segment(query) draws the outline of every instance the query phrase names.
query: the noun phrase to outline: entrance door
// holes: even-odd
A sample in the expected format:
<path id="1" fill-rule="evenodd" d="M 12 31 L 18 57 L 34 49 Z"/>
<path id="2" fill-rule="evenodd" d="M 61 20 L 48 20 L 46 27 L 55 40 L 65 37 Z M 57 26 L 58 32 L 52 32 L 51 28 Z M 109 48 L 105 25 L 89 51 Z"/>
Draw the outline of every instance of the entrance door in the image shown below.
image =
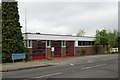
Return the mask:
<path id="1" fill-rule="evenodd" d="M 66 56 L 74 56 L 74 41 L 66 41 Z"/>
<path id="2" fill-rule="evenodd" d="M 31 44 L 33 45 L 32 48 L 32 59 L 35 60 L 41 59 L 45 58 L 46 50 L 46 42 L 44 41 L 35 41 Z"/>
<path id="3" fill-rule="evenodd" d="M 51 47 L 54 47 L 54 51 L 52 53 L 52 57 L 57 58 L 57 57 L 61 57 L 61 41 L 51 41 Z"/>

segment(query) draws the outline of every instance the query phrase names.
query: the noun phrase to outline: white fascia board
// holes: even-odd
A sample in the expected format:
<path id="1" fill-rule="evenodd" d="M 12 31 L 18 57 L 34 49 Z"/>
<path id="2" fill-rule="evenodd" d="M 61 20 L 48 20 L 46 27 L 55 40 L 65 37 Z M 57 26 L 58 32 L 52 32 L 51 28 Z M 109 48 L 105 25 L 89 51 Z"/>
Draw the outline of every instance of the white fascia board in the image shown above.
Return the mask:
<path id="1" fill-rule="evenodd" d="M 59 36 L 55 35 L 57 36 L 51 35 L 41 35 L 37 34 L 39 35 L 35 34 L 27 34 L 27 39 L 32 40 L 66 40 L 77 41 L 75 40 L 80 41 L 94 41 L 96 39 L 93 37 L 94 38 L 90 37 L 80 37 L 66 36 Z M 24 39 L 26 39 L 25 35 L 23 35 Z"/>
<path id="2" fill-rule="evenodd" d="M 81 37 L 83 38 L 79 38 L 78 41 L 95 41 L 95 38 L 91 38 Z"/>

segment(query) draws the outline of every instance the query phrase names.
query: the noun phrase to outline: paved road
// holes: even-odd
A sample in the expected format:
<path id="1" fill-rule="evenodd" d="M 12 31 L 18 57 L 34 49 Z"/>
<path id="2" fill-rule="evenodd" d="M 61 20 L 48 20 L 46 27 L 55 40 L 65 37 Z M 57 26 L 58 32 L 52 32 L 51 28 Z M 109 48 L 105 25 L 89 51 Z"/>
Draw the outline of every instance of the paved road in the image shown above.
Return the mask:
<path id="1" fill-rule="evenodd" d="M 27 79 L 33 78 L 37 79 L 42 78 L 118 78 L 118 56 L 113 56 L 111 57 L 113 58 L 109 57 L 103 59 L 103 58 L 97 60 L 97 58 L 93 60 L 94 59 L 91 59 L 84 63 L 74 64 L 76 63 L 70 63 L 72 64 L 54 66 L 42 68 L 29 69 L 25 70 L 17 71 L 7 72 L 3 72 L 3 78 L 29 78 Z M 97 57 L 99 57 L 98 55 Z"/>

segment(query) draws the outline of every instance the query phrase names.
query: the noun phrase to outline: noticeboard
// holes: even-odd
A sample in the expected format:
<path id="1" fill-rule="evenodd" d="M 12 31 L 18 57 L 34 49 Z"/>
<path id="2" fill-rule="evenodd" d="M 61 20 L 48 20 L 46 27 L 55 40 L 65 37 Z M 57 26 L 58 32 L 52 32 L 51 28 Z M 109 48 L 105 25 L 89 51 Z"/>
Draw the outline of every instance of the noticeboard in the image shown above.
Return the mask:
<path id="1" fill-rule="evenodd" d="M 12 56 L 12 60 L 23 59 L 27 58 L 26 57 L 26 54 L 24 53 L 13 53 Z"/>
<path id="2" fill-rule="evenodd" d="M 54 47 L 52 47 L 51 49 L 52 53 L 54 51 Z"/>

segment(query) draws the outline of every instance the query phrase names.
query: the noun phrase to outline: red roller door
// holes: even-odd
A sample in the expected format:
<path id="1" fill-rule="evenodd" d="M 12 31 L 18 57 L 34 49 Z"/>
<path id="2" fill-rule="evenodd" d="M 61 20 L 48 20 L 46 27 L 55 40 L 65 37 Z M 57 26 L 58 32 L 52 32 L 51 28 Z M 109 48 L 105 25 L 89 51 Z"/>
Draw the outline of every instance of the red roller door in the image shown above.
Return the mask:
<path id="1" fill-rule="evenodd" d="M 41 59 L 45 58 L 46 50 L 46 42 L 44 41 L 33 41 L 32 46 L 32 59 L 35 60 Z"/>
<path id="2" fill-rule="evenodd" d="M 52 54 L 54 55 L 51 57 L 58 58 L 56 57 L 61 57 L 61 41 L 51 41 L 51 47 L 54 47 L 54 52 Z"/>
<path id="3" fill-rule="evenodd" d="M 66 41 L 66 56 L 74 56 L 74 41 Z"/>

